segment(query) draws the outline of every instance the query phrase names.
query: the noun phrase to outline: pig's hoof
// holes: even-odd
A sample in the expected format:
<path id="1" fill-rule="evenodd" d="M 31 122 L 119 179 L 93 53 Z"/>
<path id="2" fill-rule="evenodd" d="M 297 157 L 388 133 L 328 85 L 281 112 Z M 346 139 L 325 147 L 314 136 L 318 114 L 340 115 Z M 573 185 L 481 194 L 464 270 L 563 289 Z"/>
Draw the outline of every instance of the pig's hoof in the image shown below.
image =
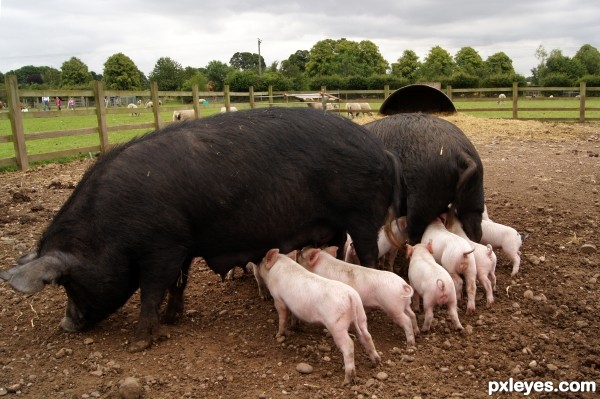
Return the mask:
<path id="1" fill-rule="evenodd" d="M 134 342 L 133 342 L 127 347 L 128 352 L 133 353 L 142 351 L 150 347 L 152 343 L 152 339 L 141 339 Z"/>

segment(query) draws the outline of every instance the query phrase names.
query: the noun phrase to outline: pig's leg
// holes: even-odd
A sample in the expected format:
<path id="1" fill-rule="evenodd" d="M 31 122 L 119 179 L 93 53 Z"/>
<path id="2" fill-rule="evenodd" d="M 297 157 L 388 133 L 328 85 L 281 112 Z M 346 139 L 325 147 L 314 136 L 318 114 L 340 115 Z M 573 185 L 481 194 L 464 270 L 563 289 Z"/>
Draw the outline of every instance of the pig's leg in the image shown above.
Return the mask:
<path id="1" fill-rule="evenodd" d="M 493 291 L 495 292 L 496 290 L 496 281 L 495 270 L 491 270 L 488 276 L 489 280 L 490 279 L 492 286 Z"/>
<path id="2" fill-rule="evenodd" d="M 367 328 L 367 324 L 366 315 L 365 315 L 364 319 L 356 321 L 359 329 L 361 330 L 357 331 L 359 340 L 364 348 L 373 364 L 376 365 L 380 363 L 381 359 L 375 348 L 372 337 Z M 359 318 L 361 317 L 359 314 Z"/>
<path id="3" fill-rule="evenodd" d="M 405 313 L 405 309 L 399 308 L 394 312 L 390 312 L 390 315 L 393 319 L 395 323 L 402 327 L 405 333 L 407 342 L 407 347 L 415 346 L 415 340 L 412 321 L 410 317 Z"/>
<path id="4" fill-rule="evenodd" d="M 457 330 L 461 330 L 464 328 L 463 327 L 460 322 L 458 315 L 456 299 L 454 298 L 450 298 L 447 304 L 447 313 L 450 317 L 454 325 Z"/>
<path id="5" fill-rule="evenodd" d="M 283 301 L 275 298 L 274 303 L 275 307 L 278 313 L 279 321 L 278 331 L 276 335 L 277 338 L 281 336 L 288 335 L 288 332 L 286 328 L 287 322 L 289 315 L 289 310 Z"/>
<path id="6" fill-rule="evenodd" d="M 421 331 L 426 332 L 430 330 L 431 324 L 433 320 L 433 309 L 435 304 L 431 297 L 431 295 L 430 294 L 423 297 L 423 306 L 425 315 L 424 316 L 424 322 Z"/>
<path id="7" fill-rule="evenodd" d="M 413 332 L 415 336 L 419 334 L 420 330 L 419 332 L 418 324 L 415 313 L 414 313 L 409 304 L 405 307 L 405 313 L 407 314 L 411 321 Z"/>
<path id="8" fill-rule="evenodd" d="M 491 281 L 489 279 L 487 274 L 480 274 L 479 276 L 478 274 L 478 279 L 481 284 L 483 287 L 486 293 L 486 299 L 487 305 L 488 307 L 492 305 L 494 301 L 492 285 Z"/>
<path id="9" fill-rule="evenodd" d="M 466 279 L 467 301 L 467 313 L 471 313 L 475 312 L 475 307 L 476 285 L 476 276 L 468 276 Z"/>
<path id="10" fill-rule="evenodd" d="M 351 383 L 356 375 L 354 357 L 354 344 L 347 331 L 342 328 L 335 328 L 340 325 L 331 327 L 327 326 L 327 327 L 330 332 L 335 343 L 342 353 L 344 361 L 345 377 L 343 385 L 347 385 Z"/>
<path id="11" fill-rule="evenodd" d="M 415 289 L 413 295 L 412 300 L 412 304 L 411 306 L 413 310 L 418 312 L 420 309 L 420 297 L 416 290 Z"/>
<path id="12" fill-rule="evenodd" d="M 189 276 L 189 269 L 193 258 L 191 257 L 185 263 L 187 266 L 181 269 L 179 277 L 175 283 L 169 288 L 169 293 L 166 307 L 161 317 L 161 321 L 168 324 L 174 323 L 182 316 L 184 309 L 184 300 L 183 296 Z"/>
<path id="13" fill-rule="evenodd" d="M 455 273 L 451 273 L 452 281 L 453 279 L 456 295 L 457 300 L 461 300 L 462 298 L 462 293 L 463 283 L 462 279 L 459 275 Z"/>
<path id="14" fill-rule="evenodd" d="M 149 347 L 152 343 L 153 339 L 157 337 L 159 332 L 159 308 L 168 288 L 174 285 L 179 277 L 179 271 L 189 269 L 189 258 L 187 254 L 182 254 L 177 252 L 160 251 L 148 254 L 148 258 L 139 262 L 140 269 L 147 271 L 140 276 L 140 294 L 141 306 L 139 320 L 136 328 L 135 337 L 135 341 L 127 348 L 131 352 L 135 352 L 143 350 Z M 167 265 L 164 259 L 178 259 L 182 259 L 182 263 Z M 183 288 L 179 293 L 183 294 Z"/>
<path id="15" fill-rule="evenodd" d="M 511 261 L 512 265 L 512 269 L 511 276 L 515 276 L 519 271 L 520 263 L 520 256 L 516 253 L 509 253 L 508 256 Z"/>
<path id="16" fill-rule="evenodd" d="M 387 271 L 394 272 L 394 267 L 393 267 L 398 253 L 398 249 L 396 248 L 392 248 L 385 257 L 386 259 Z"/>

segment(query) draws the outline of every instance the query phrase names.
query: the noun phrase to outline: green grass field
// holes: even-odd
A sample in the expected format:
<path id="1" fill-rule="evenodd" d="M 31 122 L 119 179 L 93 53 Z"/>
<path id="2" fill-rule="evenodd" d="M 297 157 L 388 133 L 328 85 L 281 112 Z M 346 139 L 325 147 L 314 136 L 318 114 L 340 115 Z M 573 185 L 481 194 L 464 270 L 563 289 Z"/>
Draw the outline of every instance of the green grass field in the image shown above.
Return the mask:
<path id="1" fill-rule="evenodd" d="M 60 116 L 45 118 L 38 118 L 24 117 L 24 124 L 26 135 L 35 133 L 97 127 L 97 120 L 95 115 L 76 116 L 70 115 L 68 110 L 64 110 Z M 93 146 L 100 144 L 97 134 L 86 135 L 72 136 L 43 139 L 32 139 L 26 140 L 27 152 L 32 155 Z M 520 110 L 518 114 L 519 118 L 579 118 L 579 100 L 574 98 L 569 99 L 519 100 L 519 108 L 576 108 L 576 110 L 564 111 L 526 111 Z M 484 118 L 512 118 L 512 101 L 508 99 L 500 105 L 495 101 L 467 101 L 460 99 L 455 99 L 454 103 L 458 111 L 469 109 L 498 108 L 498 111 L 468 111 L 467 114 Z M 137 117 L 126 114 L 114 114 L 108 113 L 107 118 L 108 127 L 131 124 L 148 123 L 153 122 L 153 113 L 142 113 Z M 146 133 L 149 129 L 115 131 L 109 133 L 109 144 L 115 144 L 129 140 L 134 137 Z M 0 159 L 4 159 L 14 157 L 14 150 L 12 142 L 0 143 Z M 201 118 L 212 115 L 220 112 L 220 104 L 215 104 L 201 109 Z M 10 123 L 8 119 L 0 119 L 0 136 L 11 135 Z M 171 121 L 173 110 L 179 108 L 171 107 L 161 112 L 161 120 L 165 122 Z M 587 98 L 586 107 L 591 108 L 600 108 L 600 98 Z M 600 118 L 600 111 L 586 111 L 586 117 Z M 249 104 L 234 104 L 239 109 L 249 108 Z M 371 105 L 373 109 L 378 109 L 381 104 L 373 101 Z M 259 103 L 258 107 L 267 107 L 268 103 Z"/>

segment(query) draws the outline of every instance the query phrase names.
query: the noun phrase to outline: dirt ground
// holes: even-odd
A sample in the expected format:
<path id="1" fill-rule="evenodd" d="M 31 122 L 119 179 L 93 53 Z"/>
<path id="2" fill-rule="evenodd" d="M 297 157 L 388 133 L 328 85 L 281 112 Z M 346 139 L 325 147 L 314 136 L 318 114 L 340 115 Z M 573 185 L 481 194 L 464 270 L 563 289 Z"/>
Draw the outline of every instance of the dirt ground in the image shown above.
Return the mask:
<path id="1" fill-rule="evenodd" d="M 431 332 L 418 336 L 416 349 L 407 349 L 404 332 L 379 310 L 367 310 L 369 328 L 383 363 L 373 369 L 362 347 L 356 342 L 357 379 L 351 386 L 343 387 L 342 355 L 320 326 L 305 326 L 281 343 L 275 339 L 277 315 L 272 303 L 259 299 L 255 279 L 238 269 L 235 280 L 223 282 L 197 259 L 186 294 L 186 314 L 177 325 L 162 327 L 166 338 L 140 354 L 125 351 L 138 316 L 139 300 L 137 294 L 121 309 L 92 330 L 77 334 L 63 332 L 58 328 L 67 300 L 62 287 L 50 287 L 28 298 L 0 282 L 0 396 L 36 398 L 119 398 L 139 394 L 150 398 L 487 398 L 489 381 L 569 382 L 600 381 L 600 202 L 600 124 L 572 124 L 480 119 L 461 115 L 447 117 L 471 138 L 484 162 L 486 199 L 491 219 L 512 226 L 525 235 L 521 271 L 512 279 L 507 258 L 498 250 L 496 303 L 487 309 L 482 289 L 478 289 L 476 314 L 467 316 L 463 302 L 458 312 L 465 331 L 454 332 L 443 308 L 435 310 L 436 320 Z M 64 165 L 53 164 L 22 172 L 0 173 L 0 267 L 10 267 L 21 254 L 32 250 L 41 233 L 70 194 L 86 168 L 94 161 L 86 160 Z M 599 393 L 531 393 L 530 398 L 597 398 Z M 302 374 L 295 370 L 299 362 L 312 365 L 312 374 Z M 521 397 L 525 394 L 497 392 L 491 397 Z"/>

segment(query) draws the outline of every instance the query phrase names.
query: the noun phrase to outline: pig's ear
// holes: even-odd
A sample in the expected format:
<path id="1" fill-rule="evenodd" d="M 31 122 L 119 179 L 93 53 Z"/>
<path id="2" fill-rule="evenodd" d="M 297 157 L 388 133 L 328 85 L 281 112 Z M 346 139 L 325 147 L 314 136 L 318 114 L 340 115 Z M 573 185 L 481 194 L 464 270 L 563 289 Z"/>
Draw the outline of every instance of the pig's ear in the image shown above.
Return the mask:
<path id="1" fill-rule="evenodd" d="M 334 257 L 338 257 L 337 256 L 338 247 L 336 246 L 331 246 L 324 249 L 323 250 L 323 251 L 329 254 Z"/>
<path id="2" fill-rule="evenodd" d="M 66 265 L 55 257 L 51 256 L 43 256 L 41 258 L 19 265 L 7 270 L 0 271 L 0 279 L 8 282 L 14 290 L 27 294 L 32 294 L 40 291 L 44 288 L 46 284 L 55 284 L 60 277 L 64 275 L 67 269 Z"/>
<path id="3" fill-rule="evenodd" d="M 277 259 L 277 257 L 279 253 L 279 249 L 275 248 L 268 251 L 265 258 L 266 268 L 268 271 L 273 266 Z"/>
<path id="4" fill-rule="evenodd" d="M 407 228 L 407 220 L 406 216 L 404 216 L 397 219 L 397 224 L 400 229 L 400 230 L 405 231 Z"/>
<path id="5" fill-rule="evenodd" d="M 309 261 L 309 265 L 310 267 L 314 267 L 314 266 L 317 261 L 321 250 L 317 248 L 312 248 L 314 249 L 309 250 L 307 254 Z"/>
<path id="6" fill-rule="evenodd" d="M 288 257 L 296 262 L 297 262 L 298 256 L 298 252 L 299 251 L 295 250 L 285 255 Z"/>
<path id="7" fill-rule="evenodd" d="M 407 259 L 411 257 L 413 253 L 414 249 L 414 247 L 407 243 L 406 246 L 406 257 Z"/>
<path id="8" fill-rule="evenodd" d="M 432 254 L 433 254 L 432 242 L 431 238 L 426 245 L 427 250 Z"/>

